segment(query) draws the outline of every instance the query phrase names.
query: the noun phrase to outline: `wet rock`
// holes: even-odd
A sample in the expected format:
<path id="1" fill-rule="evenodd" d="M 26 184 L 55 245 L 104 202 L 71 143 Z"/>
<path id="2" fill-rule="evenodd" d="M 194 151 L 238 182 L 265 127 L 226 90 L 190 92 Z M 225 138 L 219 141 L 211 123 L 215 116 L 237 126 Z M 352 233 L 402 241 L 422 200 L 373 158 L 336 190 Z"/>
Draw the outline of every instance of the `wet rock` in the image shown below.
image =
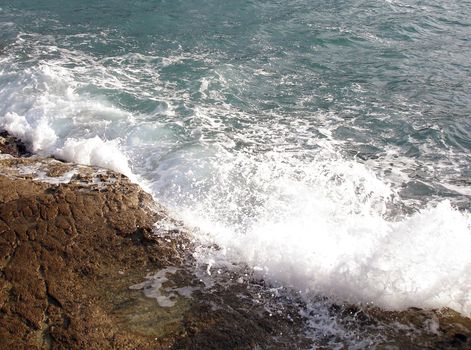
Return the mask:
<path id="1" fill-rule="evenodd" d="M 5 347 L 20 344 L 30 348 L 50 347 L 54 344 L 69 348 L 101 348 L 129 344 L 150 344 L 147 338 L 122 332 L 114 323 L 113 317 L 104 309 L 97 291 L 103 278 L 116 275 L 118 269 L 155 268 L 170 263 L 179 264 L 180 255 L 169 242 L 164 249 L 159 249 L 161 242 L 151 235 L 153 223 L 162 215 L 150 209 L 153 204 L 151 197 L 122 175 L 110 173 L 109 177 L 116 180 L 106 193 L 99 190 L 103 184 L 86 183 L 76 180 L 65 183 L 54 184 L 31 179 L 31 174 L 20 174 L 25 171 L 18 164 L 38 169 L 44 162 L 29 159 L 9 159 L 1 160 L 4 174 L 0 176 L 0 263 L 1 299 L 0 337 Z M 151 244 L 141 244 L 144 236 Z"/>
<path id="2" fill-rule="evenodd" d="M 30 155 L 25 144 L 20 140 L 10 135 L 5 131 L 0 131 L 0 153 L 9 154 L 15 156 L 25 156 Z M 2 48 L 0 45 L 0 55 Z"/>
<path id="3" fill-rule="evenodd" d="M 346 331 L 358 334 L 359 338 L 370 339 L 371 345 L 378 349 L 471 349 L 471 320 L 450 309 L 428 310 L 413 307 L 403 311 L 389 311 L 370 306 L 348 305 L 341 305 L 335 304 L 331 306 L 332 317 L 340 321 Z M 320 349 L 331 349 L 331 344 L 328 339 L 323 343 L 318 344 Z M 335 340 L 335 344 L 342 343 L 342 340 Z"/>
<path id="4" fill-rule="evenodd" d="M 173 222 L 162 208 L 146 193 L 124 176 L 108 170 L 65 163 L 56 160 L 37 157 L 20 158 L 5 154 L 0 157 L 0 348 L 55 349 L 236 349 L 292 349 L 294 344 L 307 344 L 302 334 L 301 319 L 293 312 L 280 315 L 269 315 L 262 302 L 254 306 L 252 298 L 247 295 L 250 286 L 235 283 L 237 289 L 224 286 L 205 287 L 196 275 L 190 242 L 183 231 L 174 227 L 163 234 L 155 235 L 154 224 L 164 221 Z M 175 303 L 170 307 L 163 307 L 154 299 L 146 297 L 142 290 L 129 288 L 146 280 L 146 275 L 163 269 L 170 266 L 177 272 L 162 288 L 168 288 L 172 283 L 180 289 L 193 291 L 183 295 L 175 294 Z M 15 155 L 25 154 L 18 145 L 9 144 L 7 135 L 3 150 Z"/>

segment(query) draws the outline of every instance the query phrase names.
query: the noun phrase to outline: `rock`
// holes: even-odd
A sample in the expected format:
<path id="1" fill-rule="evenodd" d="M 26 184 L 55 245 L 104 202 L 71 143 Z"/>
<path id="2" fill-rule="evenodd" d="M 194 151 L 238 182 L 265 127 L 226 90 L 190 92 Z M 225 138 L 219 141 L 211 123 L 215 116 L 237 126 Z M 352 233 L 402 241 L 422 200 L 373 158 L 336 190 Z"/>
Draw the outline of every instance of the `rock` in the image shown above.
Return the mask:
<path id="1" fill-rule="evenodd" d="M 113 185 L 83 181 L 85 176 L 93 176 L 88 174 L 77 176 L 68 183 L 56 184 L 32 180 L 29 174 L 20 175 L 27 167 L 39 169 L 45 165 L 62 166 L 54 160 L 9 158 L 0 161 L 4 174 L 0 176 L 0 236 L 1 302 L 0 337 L 5 345 L 21 344 L 29 348 L 39 348 L 54 344 L 69 348 L 104 348 L 129 344 L 149 345 L 149 340 L 144 337 L 122 333 L 105 309 L 98 293 L 102 279 L 114 277 L 119 269 L 124 270 L 158 268 L 170 263 L 179 264 L 180 256 L 174 246 L 175 242 L 163 243 L 152 235 L 152 224 L 162 216 L 149 208 L 153 205 L 152 198 L 123 176 L 109 172 L 106 176 L 108 181 L 113 179 Z M 62 170 L 74 171 L 70 165 Z"/>
<path id="2" fill-rule="evenodd" d="M 0 348 L 49 349 L 251 349 L 288 349 L 308 343 L 302 334 L 302 322 L 296 311 L 270 317 L 263 303 L 256 304 L 248 296 L 250 284 L 236 284 L 235 288 L 219 285 L 206 287 L 196 275 L 195 263 L 192 259 L 191 243 L 182 229 L 174 228 L 158 235 L 154 234 L 154 224 L 165 221 L 174 223 L 173 227 L 179 227 L 151 197 L 123 175 L 108 170 L 65 163 L 52 159 L 36 157 L 18 158 L 18 154 L 27 154 L 15 140 L 2 133 L 2 152 L 7 151 L 14 155 L 0 155 Z M 173 296 L 175 306 L 163 307 L 154 299 L 146 297 L 143 289 L 129 287 L 148 282 L 150 275 L 170 266 L 173 272 L 154 294 Z M 238 276 L 229 276 L 227 280 L 236 280 Z"/>
<path id="3" fill-rule="evenodd" d="M 0 131 L 0 153 L 4 153 L 9 154 L 15 156 L 23 156 L 30 155 L 25 144 L 20 140 L 10 135 L 5 131 Z M 1 52 L 1 45 L 0 47 L 0 54 Z"/>

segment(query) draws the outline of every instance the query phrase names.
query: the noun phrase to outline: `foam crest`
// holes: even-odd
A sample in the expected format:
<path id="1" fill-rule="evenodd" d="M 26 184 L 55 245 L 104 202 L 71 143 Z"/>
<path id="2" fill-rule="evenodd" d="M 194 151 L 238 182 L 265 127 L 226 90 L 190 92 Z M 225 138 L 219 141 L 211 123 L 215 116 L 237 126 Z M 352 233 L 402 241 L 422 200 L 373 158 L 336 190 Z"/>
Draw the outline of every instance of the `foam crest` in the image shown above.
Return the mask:
<path id="1" fill-rule="evenodd" d="M 134 119 L 132 115 L 114 106 L 99 98 L 90 99 L 79 94 L 80 81 L 76 80 L 72 71 L 58 65 L 42 63 L 30 68 L 21 71 L 12 58 L 3 64 L 8 68 L 1 72 L 0 99 L 3 103 L 0 109 L 0 128 L 5 129 L 11 134 L 23 140 L 31 151 L 46 156 L 53 155 L 63 160 L 74 162 L 81 164 L 101 166 L 124 174 L 135 181 L 136 179 L 131 170 L 127 158 L 121 150 L 118 138 L 113 130 L 114 124 Z M 102 134 L 106 136 L 106 127 L 110 130 L 114 140 L 108 141 L 96 135 L 97 131 L 102 130 Z"/>
<path id="2" fill-rule="evenodd" d="M 62 115 L 57 111 L 62 107 L 60 103 L 64 98 L 56 94 L 55 90 L 63 91 L 67 90 L 66 77 L 61 77 L 60 71 L 53 74 L 47 66 L 26 69 L 20 72 L 14 72 L 19 68 L 12 62 L 8 62 L 1 65 L 6 68 L 0 72 L 0 100 L 1 104 L 0 111 L 0 127 L 27 143 L 32 152 L 48 153 L 54 146 L 58 138 L 56 133 L 51 124 L 51 116 Z M 60 102 L 56 107 L 55 102 Z"/>
<path id="3" fill-rule="evenodd" d="M 249 235 L 242 237 L 238 236 L 235 243 L 230 243 L 227 237 L 222 238 L 226 247 L 233 249 L 252 265 L 262 267 L 270 280 L 289 285 L 306 293 L 313 292 L 329 296 L 341 301 L 373 304 L 390 309 L 402 309 L 413 306 L 426 308 L 449 307 L 469 315 L 471 311 L 471 303 L 467 273 L 470 266 L 469 251 L 471 247 L 470 218 L 452 209 L 449 203 L 445 202 L 433 208 L 428 208 L 397 223 L 386 222 L 380 218 L 357 215 L 332 223 L 316 214 L 308 225 L 304 212 L 300 217 L 295 217 L 282 222 L 259 222 Z"/>
<path id="4" fill-rule="evenodd" d="M 99 166 L 119 172 L 129 177 L 134 180 L 134 176 L 128 164 L 128 159 L 124 154 L 120 152 L 118 140 L 106 141 L 97 136 L 86 139 L 77 139 L 71 138 L 66 140 L 63 147 L 59 148 L 54 154 L 57 158 L 80 164 Z"/>
<path id="5" fill-rule="evenodd" d="M 44 118 L 39 118 L 32 121 L 28 121 L 25 116 L 18 115 L 14 112 L 8 112 L 4 118 L 0 120 L 0 127 L 6 130 L 11 134 L 21 139 L 28 144 L 33 152 L 37 152 L 41 150 L 46 150 L 51 148 L 55 144 L 57 137 L 53 129 L 49 126 L 48 121 Z"/>
<path id="6" fill-rule="evenodd" d="M 200 261 L 215 262 L 236 261 L 248 264 L 273 283 L 291 287 L 308 295 L 312 293 L 328 296 L 342 302 L 374 304 L 388 309 L 403 309 L 411 306 L 429 308 L 450 307 L 467 315 L 471 314 L 470 276 L 467 272 L 471 266 L 471 218 L 469 214 L 458 211 L 447 201 L 426 207 L 410 215 L 396 216 L 394 220 L 387 219 L 388 209 L 399 201 L 393 190 L 362 164 L 345 160 L 333 154 L 323 156 L 308 162 L 273 154 L 267 159 L 246 159 L 218 164 L 224 169 L 219 174 L 217 190 L 196 199 L 193 208 L 188 208 L 184 214 L 186 220 L 201 228 L 200 238 L 218 244 L 222 249 L 216 252 L 202 248 L 198 253 Z M 233 186 L 247 186 L 248 191 Z"/>

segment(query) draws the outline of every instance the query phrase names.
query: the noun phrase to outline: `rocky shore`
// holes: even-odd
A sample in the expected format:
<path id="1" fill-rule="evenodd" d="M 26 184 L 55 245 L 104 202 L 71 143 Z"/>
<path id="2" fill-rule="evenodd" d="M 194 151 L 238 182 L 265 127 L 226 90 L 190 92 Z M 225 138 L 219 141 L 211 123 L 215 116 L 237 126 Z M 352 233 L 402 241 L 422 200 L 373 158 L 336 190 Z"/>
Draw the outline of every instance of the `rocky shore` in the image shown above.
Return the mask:
<path id="1" fill-rule="evenodd" d="M 301 316 L 304 302 L 275 293 L 261 281 L 245 276 L 242 269 L 221 272 L 218 277 L 208 277 L 205 267 L 198 266 L 192 255 L 195 248 L 186 230 L 168 215 L 166 210 L 153 201 L 152 197 L 123 175 L 101 168 L 72 164 L 31 155 L 20 141 L 4 132 L 0 134 L 0 349 L 308 349 L 315 345 L 318 349 L 331 349 L 333 344 L 342 344 L 343 340 L 315 329 L 315 324 L 308 325 L 309 315 Z M 340 323 L 346 332 L 368 338 L 380 349 L 471 349 L 471 320 L 450 310 L 429 310 L 411 309 L 399 312 L 332 304 L 329 311 L 333 322 Z"/>
<path id="2" fill-rule="evenodd" d="M 174 228 L 155 234 L 155 223 L 171 222 L 164 209 L 155 203 L 149 195 L 122 175 L 109 170 L 66 163 L 52 159 L 30 156 L 22 143 L 3 132 L 0 138 L 0 285 L 0 349 L 242 349 L 267 348 L 280 349 L 307 346 L 306 339 L 293 329 L 301 329 L 299 316 L 289 312 L 282 316 L 269 314 L 262 304 L 254 305 L 247 295 L 247 285 L 236 283 L 230 288 L 213 286 L 208 287 L 190 270 L 193 264 L 190 244 L 185 233 Z"/>

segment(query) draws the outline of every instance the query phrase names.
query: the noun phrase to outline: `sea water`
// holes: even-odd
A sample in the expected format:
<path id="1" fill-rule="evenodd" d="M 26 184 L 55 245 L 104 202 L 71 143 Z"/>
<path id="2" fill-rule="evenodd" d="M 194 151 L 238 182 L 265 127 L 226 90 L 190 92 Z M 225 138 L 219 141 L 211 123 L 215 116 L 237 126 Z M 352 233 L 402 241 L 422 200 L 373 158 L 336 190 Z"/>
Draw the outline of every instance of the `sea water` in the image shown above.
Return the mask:
<path id="1" fill-rule="evenodd" d="M 363 1 L 215 1 L 144 0 L 138 1 L 0 1 L 0 127 L 23 139 L 32 151 L 70 161 L 102 166 L 124 173 L 152 193 L 154 197 L 191 228 L 198 247 L 194 255 L 208 270 L 237 263 L 246 265 L 270 283 L 308 295 L 320 295 L 339 302 L 370 304 L 390 309 L 449 307 L 471 317 L 471 20 L 470 1 L 367 0 Z"/>

